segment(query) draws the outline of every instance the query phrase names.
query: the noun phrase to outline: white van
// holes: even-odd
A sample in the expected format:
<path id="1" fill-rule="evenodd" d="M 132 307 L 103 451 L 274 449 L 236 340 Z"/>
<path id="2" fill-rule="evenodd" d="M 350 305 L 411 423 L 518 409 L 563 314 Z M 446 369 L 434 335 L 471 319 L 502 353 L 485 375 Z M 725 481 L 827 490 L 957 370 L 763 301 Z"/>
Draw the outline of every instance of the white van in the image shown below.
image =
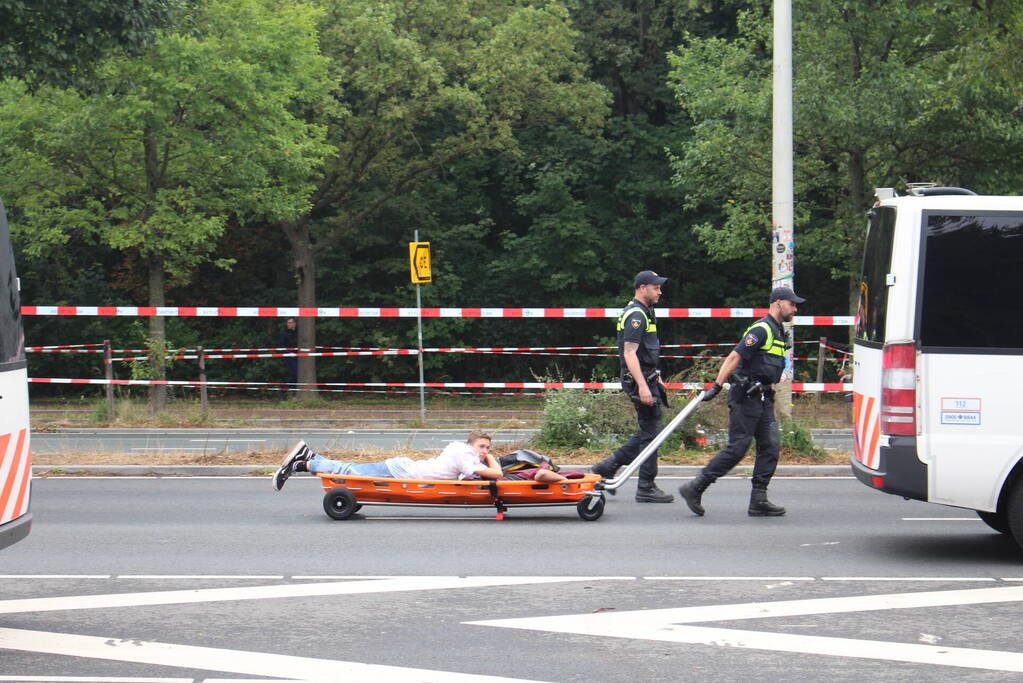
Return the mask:
<path id="1" fill-rule="evenodd" d="M 7 222 L 2 201 L 0 201 L 0 549 L 22 539 L 29 533 L 31 518 L 29 508 L 31 463 L 27 372 L 20 309 L 19 290 Z"/>
<path id="2" fill-rule="evenodd" d="M 859 480 L 875 489 L 909 498 L 975 510 L 990 527 L 1012 536 L 1023 549 L 1023 353 L 1023 197 L 981 196 L 960 188 L 910 187 L 909 196 L 898 196 L 892 189 L 877 190 L 878 203 L 870 210 L 855 331 L 853 388 L 854 450 L 851 467 Z"/>

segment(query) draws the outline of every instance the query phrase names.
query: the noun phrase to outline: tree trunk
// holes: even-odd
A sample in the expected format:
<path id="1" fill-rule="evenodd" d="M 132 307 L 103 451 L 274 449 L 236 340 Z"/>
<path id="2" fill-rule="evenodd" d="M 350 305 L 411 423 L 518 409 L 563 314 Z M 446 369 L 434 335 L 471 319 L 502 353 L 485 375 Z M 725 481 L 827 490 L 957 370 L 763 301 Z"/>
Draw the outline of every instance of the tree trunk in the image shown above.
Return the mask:
<path id="1" fill-rule="evenodd" d="M 304 222 L 297 224 L 283 224 L 282 228 L 291 246 L 298 304 L 299 308 L 317 309 L 315 270 L 315 253 L 308 225 Z M 300 348 L 313 349 L 316 344 L 315 317 L 298 317 L 298 344 Z M 299 357 L 298 380 L 300 384 L 315 384 L 317 380 L 315 357 Z M 299 399 L 311 399 L 317 396 L 316 388 L 311 386 L 306 390 L 296 392 Z"/>
<path id="2" fill-rule="evenodd" d="M 165 351 L 166 345 L 165 322 L 163 316 L 155 315 L 150 317 L 149 324 L 149 360 L 152 371 L 152 380 L 166 380 Z M 164 260 L 162 256 L 154 255 L 149 257 L 149 306 L 160 307 L 165 306 L 165 283 Z M 151 415 L 156 415 L 165 409 L 167 401 L 167 390 L 166 385 L 149 385 L 149 410 Z"/>

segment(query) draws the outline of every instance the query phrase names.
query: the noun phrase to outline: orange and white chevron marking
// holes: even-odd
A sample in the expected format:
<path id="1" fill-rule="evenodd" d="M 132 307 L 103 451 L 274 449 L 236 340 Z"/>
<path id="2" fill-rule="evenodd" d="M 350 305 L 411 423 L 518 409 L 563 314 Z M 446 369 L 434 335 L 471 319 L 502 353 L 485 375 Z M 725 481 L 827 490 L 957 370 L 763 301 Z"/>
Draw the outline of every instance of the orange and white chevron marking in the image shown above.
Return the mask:
<path id="1" fill-rule="evenodd" d="M 29 503 L 31 461 L 30 448 L 30 439 L 28 429 L 22 429 L 12 433 L 0 434 L 0 524 L 6 523 L 21 516 L 27 512 Z"/>
<path id="2" fill-rule="evenodd" d="M 855 459 L 871 469 L 877 469 L 879 463 L 880 415 L 878 399 L 854 391 L 853 396 L 853 447 Z"/>

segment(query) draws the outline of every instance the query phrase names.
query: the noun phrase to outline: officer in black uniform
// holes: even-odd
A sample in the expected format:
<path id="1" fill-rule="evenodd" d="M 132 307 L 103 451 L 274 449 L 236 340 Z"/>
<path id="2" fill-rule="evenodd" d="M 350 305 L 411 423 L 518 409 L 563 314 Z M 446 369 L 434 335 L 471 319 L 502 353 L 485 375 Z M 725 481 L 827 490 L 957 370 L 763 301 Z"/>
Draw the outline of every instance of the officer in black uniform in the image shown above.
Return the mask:
<path id="1" fill-rule="evenodd" d="M 700 499 L 709 485 L 729 472 L 745 455 L 752 441 L 756 439 L 756 455 L 752 479 L 752 491 L 748 512 L 749 516 L 781 516 L 786 512 L 783 507 L 772 504 L 767 498 L 767 488 L 775 471 L 779 457 L 780 433 L 774 410 L 774 392 L 772 386 L 781 379 L 785 364 L 786 338 L 782 323 L 791 321 L 799 304 L 805 301 L 789 288 L 779 287 L 771 291 L 769 314 L 748 328 L 739 342 L 723 363 L 712 387 L 706 392 L 704 400 L 710 400 L 719 393 L 726 379 L 731 382 L 728 401 L 730 412 L 728 445 L 709 462 L 695 479 L 679 488 L 679 493 L 691 511 L 701 517 L 705 512 Z"/>
<path id="2" fill-rule="evenodd" d="M 617 322 L 617 337 L 621 366 L 622 387 L 632 400 L 637 414 L 639 428 L 628 441 L 609 456 L 592 467 L 592 472 L 611 479 L 619 468 L 633 461 L 660 431 L 661 402 L 667 404 L 666 389 L 660 377 L 658 368 L 660 347 L 653 307 L 660 299 L 662 285 L 668 280 L 649 270 L 643 270 L 635 276 L 635 296 L 624 308 Z M 658 470 L 657 453 L 653 452 L 640 467 L 638 488 L 636 496 L 637 502 L 671 503 L 674 497 L 658 488 L 654 482 Z"/>

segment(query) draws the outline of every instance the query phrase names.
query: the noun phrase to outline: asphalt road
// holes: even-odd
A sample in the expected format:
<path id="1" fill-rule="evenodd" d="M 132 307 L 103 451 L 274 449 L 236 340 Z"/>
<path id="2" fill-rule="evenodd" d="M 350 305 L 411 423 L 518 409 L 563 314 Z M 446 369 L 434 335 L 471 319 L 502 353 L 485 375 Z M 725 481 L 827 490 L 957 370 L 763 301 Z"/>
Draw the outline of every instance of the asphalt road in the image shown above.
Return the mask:
<path id="1" fill-rule="evenodd" d="M 264 680 L 444 681 L 521 679 L 546 681 L 815 680 L 1018 680 L 1023 668 L 1018 636 L 1019 602 L 1023 602 L 1023 553 L 967 512 L 879 495 L 849 478 L 778 478 L 771 497 L 790 509 L 785 518 L 746 517 L 748 480 L 722 479 L 705 497 L 709 515 L 696 519 L 681 505 L 637 505 L 630 485 L 609 501 L 602 519 L 584 523 L 571 508 L 514 509 L 500 522 L 485 510 L 367 507 L 349 521 L 335 522 L 323 515 L 318 482 L 295 476 L 280 493 L 272 492 L 268 478 L 39 478 L 33 485 L 34 528 L 28 539 L 0 553 L 0 680 L 56 681 L 62 676 L 179 681 Z M 662 476 L 662 487 L 681 483 Z"/>
<path id="2" fill-rule="evenodd" d="M 356 450 L 360 449 L 391 450 L 402 448 L 428 450 L 442 448 L 448 441 L 465 439 L 466 429 L 318 429 L 132 429 L 66 428 L 59 431 L 32 433 L 32 452 L 43 454 L 70 452 L 103 453 L 186 452 L 202 453 L 284 450 L 302 438 L 315 450 Z M 851 435 L 848 430 L 814 430 L 814 440 L 824 447 L 851 451 Z M 496 444 L 527 442 L 536 433 L 536 429 L 502 429 L 493 431 Z"/>

